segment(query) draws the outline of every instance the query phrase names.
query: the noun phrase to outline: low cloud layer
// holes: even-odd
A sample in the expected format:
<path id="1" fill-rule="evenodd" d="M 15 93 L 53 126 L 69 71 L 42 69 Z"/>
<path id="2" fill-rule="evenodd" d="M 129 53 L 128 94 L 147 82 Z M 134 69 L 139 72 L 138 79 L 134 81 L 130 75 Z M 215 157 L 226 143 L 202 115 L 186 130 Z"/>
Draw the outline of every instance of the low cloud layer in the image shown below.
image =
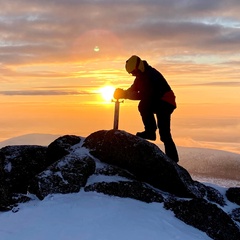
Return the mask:
<path id="1" fill-rule="evenodd" d="M 17 96 L 39 96 L 56 95 L 89 95 L 92 93 L 85 91 L 74 91 L 50 90 L 26 90 L 20 91 L 14 90 L 16 91 L 0 91 L 0 95 Z"/>

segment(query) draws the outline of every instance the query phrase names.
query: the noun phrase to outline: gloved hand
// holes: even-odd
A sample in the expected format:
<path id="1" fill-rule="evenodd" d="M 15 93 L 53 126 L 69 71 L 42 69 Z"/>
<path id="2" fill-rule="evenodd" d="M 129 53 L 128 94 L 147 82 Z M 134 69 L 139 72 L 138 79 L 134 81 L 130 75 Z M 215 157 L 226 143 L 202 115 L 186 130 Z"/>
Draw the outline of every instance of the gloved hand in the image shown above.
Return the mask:
<path id="1" fill-rule="evenodd" d="M 115 99 L 121 99 L 125 98 L 125 91 L 123 89 L 119 88 L 117 88 L 114 93 L 114 95 L 113 95 Z"/>

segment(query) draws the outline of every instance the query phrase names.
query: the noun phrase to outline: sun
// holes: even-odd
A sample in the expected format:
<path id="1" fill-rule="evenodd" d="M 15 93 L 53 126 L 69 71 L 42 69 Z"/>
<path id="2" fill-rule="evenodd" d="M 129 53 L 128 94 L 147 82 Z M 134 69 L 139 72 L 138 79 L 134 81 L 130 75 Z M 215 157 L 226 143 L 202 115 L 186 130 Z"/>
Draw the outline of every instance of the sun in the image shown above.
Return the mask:
<path id="1" fill-rule="evenodd" d="M 113 86 L 104 86 L 106 87 L 102 87 L 100 90 L 100 94 L 101 92 L 102 98 L 106 101 L 111 101 L 113 98 L 113 96 L 115 89 Z"/>

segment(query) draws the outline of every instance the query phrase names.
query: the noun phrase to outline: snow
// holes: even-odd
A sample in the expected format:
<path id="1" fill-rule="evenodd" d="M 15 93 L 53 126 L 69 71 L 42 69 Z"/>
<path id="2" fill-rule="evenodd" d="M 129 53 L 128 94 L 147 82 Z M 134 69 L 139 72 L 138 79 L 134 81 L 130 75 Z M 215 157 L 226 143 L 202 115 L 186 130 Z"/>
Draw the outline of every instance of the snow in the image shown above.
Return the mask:
<path id="1" fill-rule="evenodd" d="M 182 239 L 186 240 L 211 239 L 204 233 L 186 224 L 174 217 L 172 212 L 164 209 L 162 203 L 152 203 L 148 204 L 140 201 L 126 198 L 112 197 L 98 193 L 92 192 L 85 193 L 83 190 L 78 193 L 64 195 L 58 194 L 49 196 L 42 201 L 36 199 L 20 205 L 18 212 L 6 212 L 0 214 L 0 240 L 56 240 L 116 240 L 131 240 L 135 239 L 142 240 L 157 240 L 162 239 L 167 240 Z"/>
<path id="2" fill-rule="evenodd" d="M 9 162 L 4 166 L 4 170 L 7 172 L 11 172 L 12 168 L 12 166 L 11 162 Z"/>

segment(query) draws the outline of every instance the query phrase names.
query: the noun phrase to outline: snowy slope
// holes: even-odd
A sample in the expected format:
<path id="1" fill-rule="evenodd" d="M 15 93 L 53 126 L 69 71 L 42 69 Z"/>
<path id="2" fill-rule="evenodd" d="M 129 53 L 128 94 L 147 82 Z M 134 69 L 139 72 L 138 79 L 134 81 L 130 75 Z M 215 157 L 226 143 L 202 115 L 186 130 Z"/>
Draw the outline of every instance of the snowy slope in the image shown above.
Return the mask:
<path id="1" fill-rule="evenodd" d="M 12 212 L 0 213 L 0 239 L 5 240 L 99 240 L 157 240 L 161 239 L 166 240 L 175 240 L 173 239 L 186 240 L 211 239 L 204 233 L 186 224 L 174 217 L 173 213 L 164 209 L 162 203 L 152 203 L 148 204 L 135 200 L 108 196 L 96 193 L 86 193 L 82 191 L 80 193 L 64 195 L 56 195 L 50 196 L 42 201 L 36 200 L 20 205 L 19 211 L 15 213 Z"/>
<path id="2" fill-rule="evenodd" d="M 60 194 L 50 195 L 42 201 L 36 199 L 29 202 L 21 204 L 15 208 L 16 213 L 10 212 L 0 213 L 0 239 L 5 240 L 101 240 L 157 240 L 161 239 L 166 240 L 205 240 L 212 239 L 203 232 L 186 224 L 174 217 L 172 212 L 163 208 L 163 203 L 146 203 L 132 199 L 107 196 L 99 193 L 89 192 L 84 192 L 83 190 L 78 193 L 68 194 L 64 195 Z M 229 212 L 234 208 L 236 208 L 236 204 L 231 203 L 225 198 L 227 205 L 225 210 Z M 207 184 L 218 189 L 224 196 L 226 189 L 212 184 Z"/>

